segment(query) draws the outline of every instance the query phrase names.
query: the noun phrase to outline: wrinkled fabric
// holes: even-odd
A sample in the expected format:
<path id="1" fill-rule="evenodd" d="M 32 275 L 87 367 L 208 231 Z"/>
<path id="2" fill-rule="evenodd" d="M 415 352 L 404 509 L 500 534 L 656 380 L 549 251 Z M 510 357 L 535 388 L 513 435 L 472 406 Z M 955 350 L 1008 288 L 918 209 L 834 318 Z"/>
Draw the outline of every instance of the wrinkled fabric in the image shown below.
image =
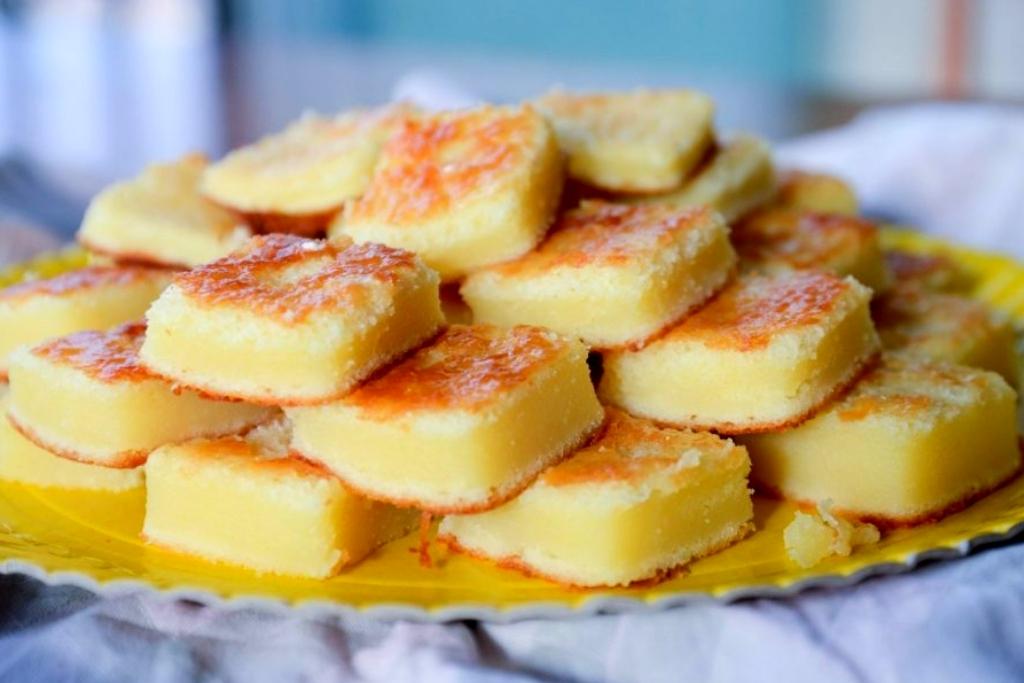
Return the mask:
<path id="1" fill-rule="evenodd" d="M 709 602 L 653 613 L 597 616 L 553 621 L 529 620 L 507 624 L 461 622 L 448 624 L 384 623 L 358 617 L 312 619 L 248 610 L 229 610 L 139 594 L 103 600 L 79 588 L 46 586 L 22 577 L 0 577 L 0 681 L 287 681 L 413 681 L 515 683 L 530 681 L 692 681 L 720 682 L 766 680 L 842 683 L 860 681 L 1024 681 L 1024 545 L 1008 543 L 957 561 L 930 564 L 908 574 L 873 579 L 851 588 L 814 590 L 789 599 L 746 601 L 728 606 Z M 971 106 L 929 105 L 871 112 L 846 127 L 801 139 L 779 149 L 783 163 L 836 172 L 852 180 L 869 211 L 962 241 L 1024 255 L 1024 126 L 1019 111 Z"/>

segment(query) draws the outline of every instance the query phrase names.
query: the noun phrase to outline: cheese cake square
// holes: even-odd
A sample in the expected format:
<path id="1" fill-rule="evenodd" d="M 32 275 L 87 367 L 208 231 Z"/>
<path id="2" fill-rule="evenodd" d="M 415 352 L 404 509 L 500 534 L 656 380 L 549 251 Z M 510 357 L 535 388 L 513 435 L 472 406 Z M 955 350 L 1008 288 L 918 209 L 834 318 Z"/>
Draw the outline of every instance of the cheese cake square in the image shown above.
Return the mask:
<path id="1" fill-rule="evenodd" d="M 555 90 L 536 100 L 535 105 L 553 125 L 560 146 L 568 158 L 568 173 L 572 177 L 597 187 L 620 192 L 662 192 L 678 187 L 713 145 L 713 126 L 714 104 L 707 95 L 689 90 L 637 90 L 629 92 L 578 94 Z"/>
<path id="2" fill-rule="evenodd" d="M 416 525 L 419 513 L 368 500 L 346 489 L 340 481 L 322 468 L 295 457 L 289 451 L 287 429 L 280 421 L 252 431 L 246 437 L 232 436 L 165 446 L 154 452 L 146 464 L 147 499 L 143 535 L 147 542 L 214 561 L 242 566 L 259 572 L 324 579 L 359 561 L 390 540 L 403 536 Z"/>
<path id="3" fill-rule="evenodd" d="M 883 346 L 888 349 L 907 353 L 918 357 L 963 364 L 997 372 L 1013 386 L 1018 383 L 1018 366 L 1014 332 L 1009 322 L 978 301 L 954 294 L 929 291 L 919 287 L 901 285 L 873 306 L 874 318 Z"/>
<path id="4" fill-rule="evenodd" d="M 178 267 L 192 267 L 224 256 L 245 242 L 252 234 L 251 229 L 234 214 L 205 199 L 199 192 L 200 178 L 208 163 L 204 156 L 193 154 L 171 163 L 150 166 L 134 179 L 115 184 L 99 193 L 90 203 L 77 236 L 78 242 L 90 250 L 119 260 L 145 262 Z"/>
<path id="5" fill-rule="evenodd" d="M 127 469 L 107 467 L 77 462 L 56 455 L 38 446 L 20 434 L 6 418 L 8 400 L 0 397 L 0 480 L 42 487 L 116 492 L 142 488 L 144 481 L 141 467 Z"/>
<path id="6" fill-rule="evenodd" d="M 113 267 L 91 266 L 46 279 L 24 282 L 0 290 L 0 379 L 6 378 L 10 354 L 19 346 L 33 345 L 46 339 L 84 330 L 102 330 L 141 318 L 150 304 L 169 283 L 171 274 L 164 270 L 139 267 Z"/>
<path id="7" fill-rule="evenodd" d="M 550 224 L 563 182 L 563 162 L 550 127 L 534 109 L 484 106 L 476 109 L 435 114 L 406 119 L 386 144 L 371 183 L 363 196 L 349 203 L 330 229 L 332 237 L 343 234 L 359 242 L 377 242 L 413 251 L 446 280 L 456 280 L 477 268 L 517 257 L 530 250 L 540 241 Z"/>
<path id="8" fill-rule="evenodd" d="M 461 290 L 477 321 L 504 325 L 525 324 L 544 326 L 564 334 L 581 338 L 589 345 L 606 348 L 641 342 L 705 301 L 727 282 L 737 259 L 729 240 L 729 229 L 718 215 L 706 209 L 677 209 L 663 205 L 627 205 L 586 201 L 580 208 L 563 215 L 540 248 L 516 260 L 477 271 L 466 279 Z"/>
<path id="9" fill-rule="evenodd" d="M 287 232 L 295 234 L 312 235 L 322 232 L 346 200 L 362 195 L 368 185 L 383 144 L 403 117 L 412 113 L 408 106 L 397 105 L 373 110 L 356 110 L 332 117 L 307 114 L 281 132 L 236 150 L 204 170 L 201 181 L 201 190 L 205 196 L 225 207 L 240 213 L 258 232 Z"/>
<path id="10" fill-rule="evenodd" d="M 1015 392 L 998 374 L 966 367 L 884 354 L 881 363 L 861 379 L 850 392 L 803 425 L 788 431 L 744 437 L 743 442 L 750 451 L 756 485 L 792 500 L 810 503 L 830 499 L 837 512 L 886 525 L 907 525 L 935 520 L 994 488 L 1018 471 L 1021 459 L 1016 428 Z"/>
<path id="11" fill-rule="evenodd" d="M 114 467 L 133 467 L 144 462 L 150 452 L 161 445 L 202 436 L 213 436 L 238 432 L 268 419 L 273 410 L 238 402 L 216 400 L 187 389 L 174 386 L 149 372 L 139 361 L 139 349 L 147 328 L 141 323 L 131 323 L 107 332 L 85 331 L 45 342 L 32 348 L 23 347 L 14 353 L 10 368 L 10 400 L 7 417 L 24 436 L 55 454 L 83 462 Z"/>
<path id="12" fill-rule="evenodd" d="M 958 292 L 969 289 L 972 283 L 972 277 L 949 256 L 941 252 L 929 253 L 918 253 L 897 249 L 885 250 L 885 257 L 896 284 L 902 287 L 911 285 L 934 291 Z"/>
<path id="13" fill-rule="evenodd" d="M 794 209 L 823 213 L 851 216 L 858 216 L 859 209 L 857 197 L 851 186 L 840 178 L 828 174 L 794 170 L 781 173 L 778 200 L 779 205 Z"/>
<path id="14" fill-rule="evenodd" d="M 751 464 L 744 448 L 714 434 L 663 428 L 612 409 L 603 435 L 564 461 L 544 471 L 520 496 L 493 510 L 477 514 L 448 516 L 442 521 L 438 538 L 458 550 L 564 584 L 580 586 L 615 586 L 664 577 L 683 564 L 722 549 L 744 537 L 752 528 L 753 507 L 747 479 Z"/>
<path id="15" fill-rule="evenodd" d="M 776 196 L 777 180 L 769 146 L 765 141 L 750 135 L 739 135 L 715 152 L 680 189 L 668 193 L 628 199 L 635 202 L 663 202 L 681 208 L 705 205 L 717 210 L 730 224 L 750 211 L 766 204 Z"/>
<path id="16" fill-rule="evenodd" d="M 341 396 L 376 369 L 429 339 L 442 323 L 438 277 L 412 253 L 378 244 L 331 243 L 281 234 L 257 236 L 242 249 L 228 257 L 178 275 L 147 313 L 149 328 L 140 356 L 150 369 L 174 381 L 212 394 L 272 405 L 318 403 Z"/>
<path id="17" fill-rule="evenodd" d="M 586 349 L 581 343 L 535 327 L 500 328 L 486 325 L 449 327 L 436 341 L 334 403 L 286 410 L 294 426 L 294 447 L 305 457 L 322 463 L 353 488 L 373 498 L 438 513 L 483 510 L 497 505 L 521 491 L 543 469 L 578 447 L 603 421 L 603 412 L 590 383 Z"/>
<path id="18" fill-rule="evenodd" d="M 829 273 L 808 271 L 775 276 L 745 275 L 702 308 L 640 350 L 615 350 L 604 355 L 600 394 L 603 400 L 635 414 L 669 424 L 733 433 L 772 431 L 801 422 L 848 384 L 876 354 L 880 344 L 869 314 L 870 291 L 852 278 L 841 279 Z"/>
<path id="19" fill-rule="evenodd" d="M 878 229 L 874 223 L 858 217 L 839 214 L 820 213 L 801 209 L 773 207 L 754 212 L 735 225 L 732 234 L 733 241 L 745 268 L 765 272 L 814 269 L 826 270 L 841 276 L 851 275 L 877 293 L 887 290 L 893 281 L 880 245 Z"/>

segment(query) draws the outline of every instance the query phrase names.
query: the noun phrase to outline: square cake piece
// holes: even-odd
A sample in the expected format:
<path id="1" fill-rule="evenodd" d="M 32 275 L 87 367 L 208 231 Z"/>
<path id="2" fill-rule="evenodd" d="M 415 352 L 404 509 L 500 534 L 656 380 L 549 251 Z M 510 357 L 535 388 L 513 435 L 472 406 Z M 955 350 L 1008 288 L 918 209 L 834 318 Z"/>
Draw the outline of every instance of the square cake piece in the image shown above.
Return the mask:
<path id="1" fill-rule="evenodd" d="M 777 430 L 804 420 L 851 381 L 878 352 L 879 342 L 869 314 L 870 290 L 848 276 L 845 280 L 825 272 L 807 271 L 775 276 L 744 275 L 712 301 L 642 349 L 609 351 L 604 357 L 600 394 L 605 401 L 633 413 L 670 424 L 733 433 Z"/>
<path id="2" fill-rule="evenodd" d="M 920 357 L 972 366 L 997 372 L 1013 386 L 1017 385 L 1019 372 L 1014 333 L 1010 323 L 978 301 L 954 294 L 932 292 L 916 286 L 901 285 L 873 306 L 874 319 L 884 348 Z"/>
<path id="3" fill-rule="evenodd" d="M 32 348 L 23 347 L 14 353 L 10 368 L 10 400 L 7 417 L 23 435 L 49 451 L 74 460 L 113 467 L 133 467 L 144 462 L 150 452 L 161 445 L 198 437 L 235 433 L 269 419 L 273 410 L 238 402 L 215 400 L 189 390 L 178 388 L 150 373 L 139 361 L 138 352 L 146 330 L 144 324 L 134 322 L 107 332 L 85 331 L 45 342 Z"/>
<path id="4" fill-rule="evenodd" d="M 304 456 L 324 464 L 351 487 L 371 497 L 434 512 L 468 512 L 496 506 L 525 488 L 540 471 L 578 447 L 600 424 L 604 417 L 591 383 L 583 344 L 540 328 L 522 326 L 504 329 L 485 325 L 451 326 L 434 342 L 336 402 L 321 406 L 287 409 L 294 426 L 294 447 Z"/>
<path id="5" fill-rule="evenodd" d="M 780 205 L 789 208 L 823 213 L 856 216 L 859 210 L 857 197 L 852 188 L 842 179 L 828 174 L 791 170 L 781 174 L 778 201 Z"/>
<path id="6" fill-rule="evenodd" d="M 478 323 L 540 325 L 583 340 L 591 346 L 606 348 L 640 342 L 677 320 L 720 289 L 732 273 L 737 259 L 729 240 L 729 230 L 718 215 L 706 209 L 677 209 L 663 205 L 627 205 L 585 201 L 580 208 L 563 215 L 541 248 L 518 259 L 470 274 L 460 289 Z"/>
<path id="7" fill-rule="evenodd" d="M 563 185 L 563 162 L 550 127 L 534 109 L 484 106 L 476 109 L 427 115 L 404 120 L 396 133 L 386 143 L 372 181 L 363 196 L 346 204 L 344 212 L 331 227 L 331 236 L 345 234 L 360 242 L 378 242 L 416 252 L 446 280 L 455 280 L 480 267 L 520 256 L 540 242 L 549 225 Z"/>
<path id="8" fill-rule="evenodd" d="M 179 383 L 213 394 L 273 405 L 316 403 L 338 398 L 379 367 L 429 339 L 442 323 L 438 277 L 412 253 L 378 244 L 327 243 L 288 235 L 258 236 L 233 255 L 179 275 L 147 312 L 149 328 L 140 356 L 152 370 Z"/>
<path id="9" fill-rule="evenodd" d="M 396 128 L 402 117 L 412 113 L 410 107 L 398 105 L 372 110 L 357 110 L 330 118 L 308 114 L 282 131 L 234 151 L 205 170 L 201 182 L 201 191 L 220 205 L 241 213 L 258 232 L 287 232 L 295 234 L 312 235 L 323 231 L 346 200 L 361 195 L 369 183 L 383 143 Z"/>
<path id="10" fill-rule="evenodd" d="M 47 279 L 25 282 L 0 290 L 0 379 L 6 378 L 10 354 L 19 346 L 35 344 L 49 338 L 61 336 L 83 330 L 102 330 L 141 318 L 150 304 L 169 283 L 171 274 L 164 270 L 136 267 L 99 267 L 93 266 L 70 272 Z"/>
<path id="11" fill-rule="evenodd" d="M 636 202 L 663 202 L 681 208 L 705 205 L 717 210 L 730 223 L 752 210 L 766 204 L 774 198 L 777 191 L 777 179 L 769 146 L 765 141 L 750 135 L 739 135 L 715 152 L 711 159 L 699 168 L 696 174 L 679 189 L 668 193 L 629 199 Z"/>
<path id="12" fill-rule="evenodd" d="M 356 563 L 387 542 L 404 535 L 417 524 L 419 513 L 364 498 L 346 489 L 339 480 L 324 469 L 289 454 L 287 429 L 281 421 L 254 430 L 245 437 L 226 437 L 165 446 L 154 452 L 146 464 L 147 497 L 143 536 L 150 543 L 210 560 L 238 565 L 261 572 L 326 579 L 342 568 Z"/>
<path id="13" fill-rule="evenodd" d="M 620 192 L 662 192 L 678 187 L 699 162 L 713 143 L 713 125 L 714 103 L 706 95 L 690 90 L 637 90 L 629 92 L 578 94 L 555 90 L 537 100 L 535 104 L 553 125 L 559 144 L 568 157 L 568 175 L 597 187 Z"/>
<path id="14" fill-rule="evenodd" d="M 752 458 L 755 483 L 790 499 L 811 504 L 829 498 L 838 512 L 888 526 L 913 524 L 934 520 L 965 505 L 970 499 L 989 491 L 1019 470 L 1021 458 L 1016 429 L 1015 392 L 997 374 L 966 367 L 883 354 L 882 362 L 859 381 L 849 393 L 795 430 L 743 437 Z"/>
<path id="15" fill-rule="evenodd" d="M 821 269 L 829 271 L 841 276 L 851 275 L 877 293 L 887 291 L 893 280 L 881 248 L 878 230 L 875 224 L 862 218 L 839 214 L 832 214 L 780 207 L 761 209 L 749 215 L 733 227 L 732 239 L 746 269 L 770 273 L 791 270 Z"/>
<path id="16" fill-rule="evenodd" d="M 122 260 L 147 262 L 179 267 L 190 267 L 223 257 L 251 237 L 251 229 L 234 214 L 205 199 L 199 192 L 200 177 L 207 165 L 205 157 L 193 153 L 173 163 L 149 166 L 136 178 L 113 185 L 99 193 L 90 203 L 77 236 L 78 241 L 89 250 Z"/>
<path id="17" fill-rule="evenodd" d="M 20 483 L 43 487 L 117 492 L 140 488 L 144 484 L 142 467 L 128 469 L 107 467 L 77 462 L 56 455 L 38 446 L 20 434 L 6 418 L 8 400 L 0 397 L 0 480 Z"/>
<path id="18" fill-rule="evenodd" d="M 711 433 L 659 428 L 652 423 L 611 409 L 604 434 L 566 460 L 544 471 L 521 495 L 496 509 L 478 514 L 447 516 L 441 524 L 439 538 L 458 550 L 565 584 L 582 586 L 623 585 L 662 577 L 681 565 L 727 547 L 752 531 L 753 506 L 747 480 L 751 462 L 744 448 Z"/>

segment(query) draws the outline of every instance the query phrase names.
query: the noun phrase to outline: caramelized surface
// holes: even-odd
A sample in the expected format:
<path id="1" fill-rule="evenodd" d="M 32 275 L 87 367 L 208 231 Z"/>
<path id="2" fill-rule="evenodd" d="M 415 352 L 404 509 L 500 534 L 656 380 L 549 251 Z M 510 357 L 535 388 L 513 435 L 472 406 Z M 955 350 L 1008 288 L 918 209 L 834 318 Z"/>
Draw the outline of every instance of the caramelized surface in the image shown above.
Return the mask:
<path id="1" fill-rule="evenodd" d="M 485 107 L 469 111 L 452 112 L 407 119 L 385 145 L 380 164 L 366 193 L 352 204 L 348 216 L 353 221 L 372 219 L 402 225 L 415 226 L 417 222 L 450 210 L 466 197 L 493 185 L 526 160 L 526 155 L 545 123 L 532 109 Z"/>
<path id="2" fill-rule="evenodd" d="M 639 482 L 659 472 L 675 472 L 684 476 L 685 471 L 699 465 L 703 454 L 728 452 L 733 449 L 732 443 L 711 433 L 658 427 L 650 421 L 633 417 L 614 408 L 608 408 L 605 431 L 596 440 L 561 463 L 545 471 L 540 480 L 549 486 L 564 486 L 593 483 L 614 482 Z"/>
<path id="3" fill-rule="evenodd" d="M 714 348 L 731 348 L 744 351 L 766 347 L 775 335 L 790 330 L 814 324 L 822 320 L 835 310 L 841 298 L 850 288 L 850 284 L 834 275 L 815 271 L 808 271 L 774 277 L 753 275 L 741 277 L 703 308 L 666 333 L 665 339 L 697 339 Z"/>
<path id="4" fill-rule="evenodd" d="M 732 236 L 734 245 L 742 258 L 758 262 L 783 262 L 793 267 L 802 269 L 822 266 L 855 250 L 865 243 L 877 239 L 877 228 L 873 223 L 861 218 L 838 214 L 830 214 L 787 208 L 771 208 L 759 211 L 735 226 Z"/>
<path id="5" fill-rule="evenodd" d="M 965 405 L 974 401 L 991 382 L 999 381 L 995 375 L 963 366 L 914 360 L 891 354 L 883 354 L 882 360 L 857 383 L 851 391 L 836 404 L 835 409 L 841 420 L 848 421 L 862 420 L 877 414 L 898 415 L 905 417 L 919 416 L 926 412 L 940 412 L 949 407 Z"/>
<path id="6" fill-rule="evenodd" d="M 154 378 L 152 374 L 141 364 L 138 353 L 144 338 L 146 327 L 144 323 L 130 323 L 106 332 L 86 331 L 51 340 L 33 348 L 31 353 L 53 363 L 70 366 L 104 382 L 127 381 L 141 381 Z"/>
<path id="7" fill-rule="evenodd" d="M 587 200 L 579 208 L 563 214 L 554 227 L 548 239 L 536 250 L 517 260 L 495 267 L 493 271 L 506 275 L 540 271 L 558 267 L 580 268 L 590 265 L 620 265 L 641 258 L 648 258 L 660 249 L 669 246 L 678 233 L 706 227 L 711 215 L 707 208 L 689 209 L 675 209 L 666 205 L 627 205 Z"/>
<path id="8" fill-rule="evenodd" d="M 898 250 L 890 250 L 885 253 L 886 260 L 897 282 L 902 283 L 916 283 L 932 289 L 955 289 L 968 283 L 969 278 L 949 257 L 942 254 L 924 254 Z"/>
<path id="9" fill-rule="evenodd" d="M 506 393 L 523 384 L 554 359 L 566 351 L 569 343 L 557 335 L 541 328 L 525 326 L 503 328 L 487 325 L 455 325 L 443 332 L 435 342 L 361 387 L 342 401 L 358 407 L 366 414 L 384 416 L 419 410 L 478 409 L 501 398 Z"/>
<path id="10" fill-rule="evenodd" d="M 267 235 L 253 238 L 244 249 L 230 256 L 176 276 L 174 283 L 188 296 L 206 304 L 237 304 L 289 322 L 298 322 L 316 311 L 337 308 L 357 302 L 373 283 L 394 283 L 417 268 L 417 261 L 412 253 L 374 243 L 340 245 L 285 235 Z"/>
<path id="11" fill-rule="evenodd" d="M 0 300 L 11 301 L 40 295 L 51 296 L 64 296 L 85 290 L 100 287 L 110 287 L 129 284 L 156 277 L 165 276 L 167 272 L 157 269 L 127 266 L 117 267 L 95 266 L 72 271 L 51 278 L 20 283 L 0 290 Z"/>

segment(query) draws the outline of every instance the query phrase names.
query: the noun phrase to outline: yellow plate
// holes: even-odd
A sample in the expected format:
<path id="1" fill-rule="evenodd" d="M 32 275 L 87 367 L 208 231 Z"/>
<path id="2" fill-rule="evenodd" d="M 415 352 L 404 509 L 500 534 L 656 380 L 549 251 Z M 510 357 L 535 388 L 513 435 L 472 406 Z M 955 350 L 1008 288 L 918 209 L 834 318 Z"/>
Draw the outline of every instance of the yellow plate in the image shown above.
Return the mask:
<path id="1" fill-rule="evenodd" d="M 53 583 L 75 583 L 104 594 L 144 588 L 210 603 L 245 604 L 315 613 L 358 612 L 379 617 L 430 620 L 473 618 L 500 620 L 667 607 L 698 599 L 734 600 L 741 597 L 786 595 L 813 586 L 850 584 L 872 575 L 907 570 L 925 559 L 943 559 L 963 555 L 979 544 L 1007 538 L 1024 527 L 1024 478 L 1019 478 L 969 508 L 932 525 L 889 533 L 878 545 L 857 551 L 849 558 L 833 558 L 809 570 L 798 569 L 787 560 L 782 546 L 782 529 L 794 515 L 792 505 L 765 499 L 756 499 L 756 533 L 738 545 L 691 565 L 685 573 L 653 587 L 594 591 L 569 590 L 434 548 L 435 568 L 418 566 L 415 535 L 392 543 L 350 571 L 328 581 L 299 580 L 260 575 L 148 547 L 138 540 L 143 502 L 140 492 L 110 495 L 37 489 L 13 484 L 0 484 L 0 570 L 22 572 Z M 975 295 L 1010 314 L 1019 325 L 1024 323 L 1024 268 L 1008 258 L 957 248 L 917 235 L 889 229 L 885 236 L 887 243 L 924 251 L 946 250 L 977 278 Z"/>

